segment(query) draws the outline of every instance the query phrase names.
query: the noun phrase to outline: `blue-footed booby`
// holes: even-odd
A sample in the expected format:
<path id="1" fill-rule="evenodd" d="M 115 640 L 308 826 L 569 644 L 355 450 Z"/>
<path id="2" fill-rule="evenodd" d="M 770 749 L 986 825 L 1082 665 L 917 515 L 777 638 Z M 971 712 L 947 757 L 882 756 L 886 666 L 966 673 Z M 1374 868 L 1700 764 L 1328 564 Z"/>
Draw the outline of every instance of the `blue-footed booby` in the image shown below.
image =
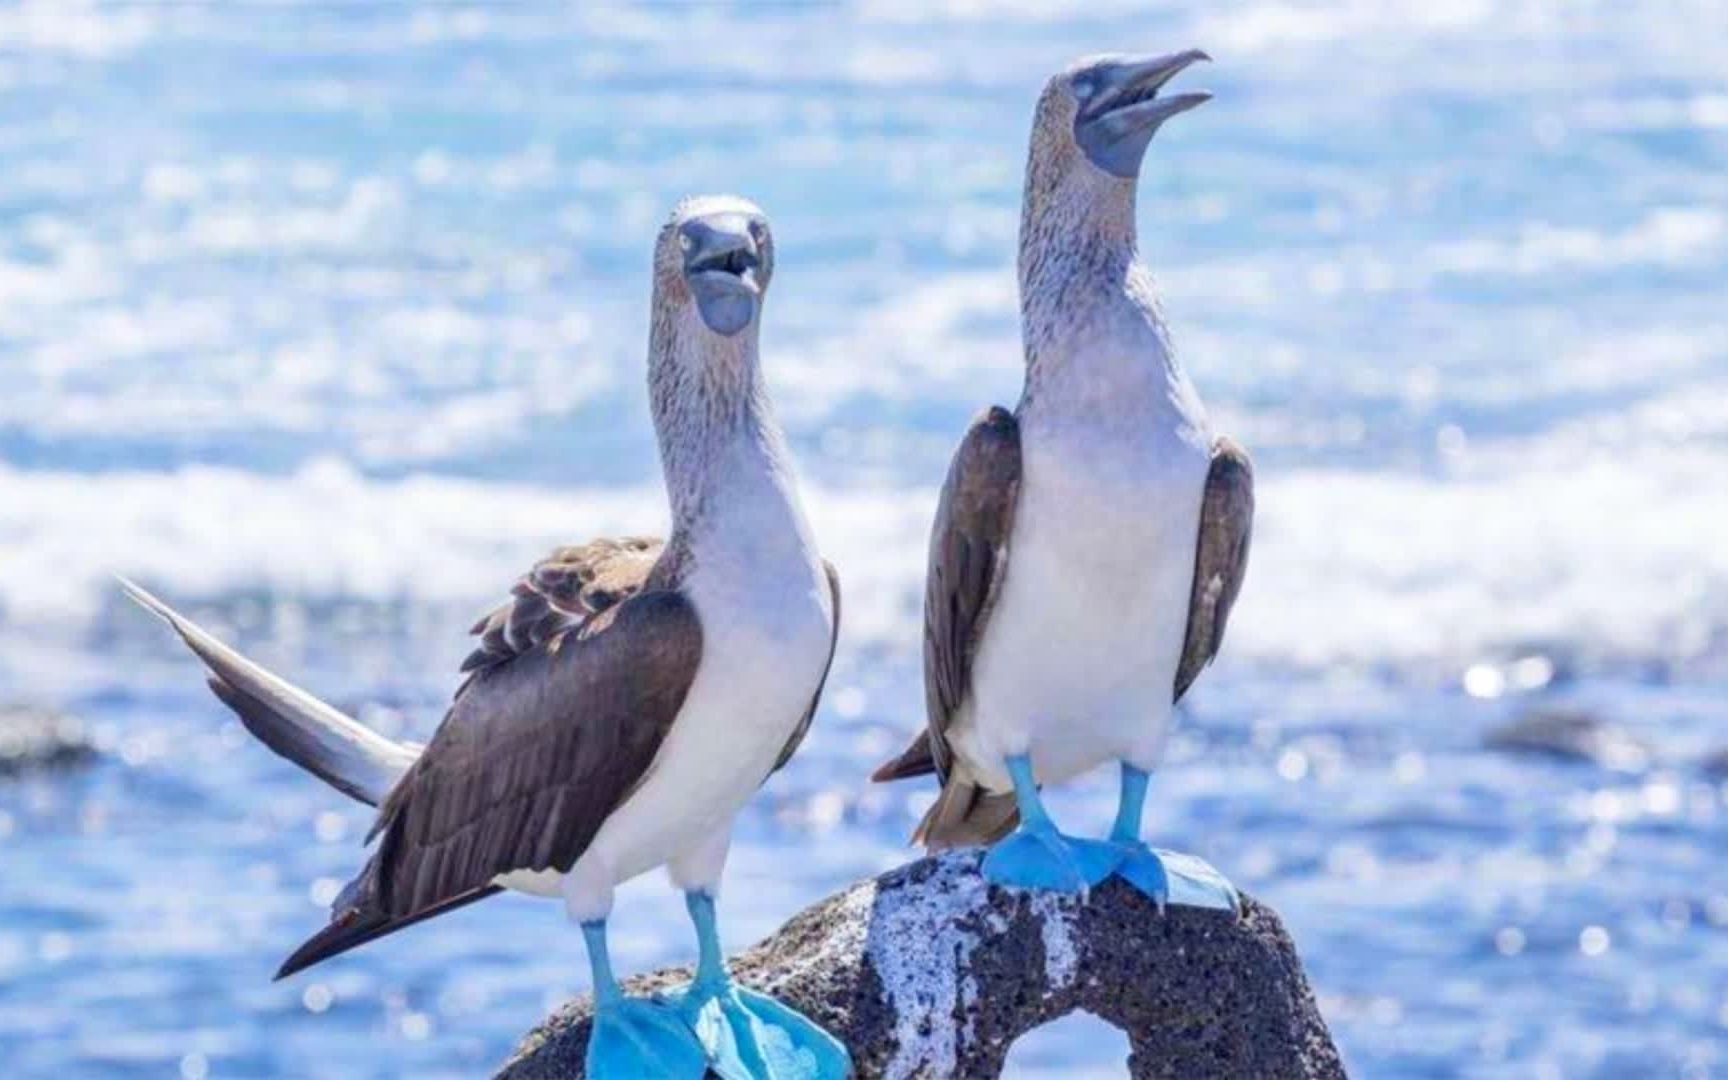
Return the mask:
<path id="1" fill-rule="evenodd" d="M 1116 872 L 1158 901 L 1235 909 L 1235 892 L 1220 875 L 1195 857 L 1151 850 L 1138 836 L 1149 773 L 1161 762 L 1175 706 L 1216 652 L 1245 571 L 1253 505 L 1250 460 L 1236 443 L 1213 434 L 1197 392 L 1174 354 L 1148 272 L 1136 254 L 1135 185 L 1145 150 L 1162 122 L 1209 99 L 1208 93 L 1160 94 L 1167 81 L 1205 54 L 1190 51 L 1146 60 L 1116 56 L 1083 60 L 1050 79 L 1036 107 L 1025 184 L 1018 267 L 1026 377 L 1018 409 L 991 408 L 974 421 L 952 461 L 932 532 L 926 589 L 924 655 L 928 728 L 908 750 L 876 771 L 878 781 L 936 772 L 943 788 L 914 836 L 934 850 L 966 843 L 994 843 L 983 872 L 996 882 L 1079 892 Z M 1079 840 L 1059 832 L 1040 801 L 1039 785 L 1060 783 L 1109 760 L 1121 763 L 1120 809 L 1108 841 Z"/>
<path id="2" fill-rule="evenodd" d="M 355 797 L 377 804 L 376 849 L 334 903 L 330 923 L 285 960 L 278 978 L 504 888 L 562 899 L 588 944 L 596 1007 L 587 1071 L 596 1078 L 701 1077 L 709 1069 L 730 1080 L 832 1080 L 850 1072 L 846 1049 L 814 1023 L 770 997 L 738 986 L 728 973 L 716 930 L 715 902 L 734 819 L 758 786 L 793 755 L 810 724 L 835 646 L 841 604 L 837 576 L 819 555 L 799 499 L 788 449 L 769 402 L 758 359 L 760 313 L 775 261 L 769 223 L 754 204 L 734 197 L 701 197 L 680 202 L 655 244 L 649 356 L 650 398 L 671 507 L 670 538 L 605 540 L 557 550 L 517 583 L 508 602 L 473 627 L 481 641 L 462 667 L 469 675 L 425 748 L 394 744 L 245 659 L 134 585 L 127 591 L 173 626 L 209 667 L 211 688 L 272 748 Z M 662 865 L 684 893 L 700 946 L 694 981 L 681 992 L 649 999 L 625 996 L 608 961 L 606 926 L 616 885 Z"/>

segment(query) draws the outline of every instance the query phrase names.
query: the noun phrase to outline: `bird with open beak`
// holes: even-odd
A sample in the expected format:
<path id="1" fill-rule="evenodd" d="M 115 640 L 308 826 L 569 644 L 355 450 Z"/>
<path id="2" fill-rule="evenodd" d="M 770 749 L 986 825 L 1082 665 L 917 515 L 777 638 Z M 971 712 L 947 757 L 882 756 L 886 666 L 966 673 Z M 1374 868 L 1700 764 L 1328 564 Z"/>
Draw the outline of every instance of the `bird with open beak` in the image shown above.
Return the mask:
<path id="1" fill-rule="evenodd" d="M 598 1080 L 719 1075 L 729 1080 L 837 1080 L 851 1069 L 846 1048 L 814 1023 L 771 997 L 739 986 L 728 973 L 716 928 L 715 900 L 735 818 L 757 788 L 792 757 L 808 728 L 832 657 L 840 613 L 838 579 L 819 554 L 800 501 L 786 444 L 769 402 L 757 353 L 761 312 L 774 267 L 773 238 L 761 209 L 738 197 L 703 197 L 680 202 L 655 244 L 648 370 L 651 405 L 672 513 L 669 539 L 605 539 L 557 550 L 517 582 L 509 601 L 474 626 L 480 642 L 463 666 L 469 675 L 424 749 L 386 740 L 234 652 L 135 585 L 130 594 L 168 621 L 210 668 L 210 686 L 266 744 L 346 793 L 379 806 L 373 855 L 334 903 L 330 922 L 286 960 L 278 978 L 505 888 L 561 899 L 586 938 L 596 1002 L 586 1068 Z M 699 945 L 695 979 L 681 991 L 651 999 L 625 995 L 609 963 L 606 928 L 616 885 L 662 865 L 685 895 Z"/>
<path id="2" fill-rule="evenodd" d="M 1165 93 L 1167 82 L 1206 54 L 1192 50 L 1153 58 L 1111 56 L 1080 61 L 1051 79 L 1037 104 L 1026 173 L 1018 266 L 1026 375 L 1017 409 L 989 408 L 972 424 L 951 464 L 930 542 L 924 633 L 927 727 L 906 752 L 877 770 L 878 781 L 935 772 L 943 787 L 915 835 L 932 849 L 990 842 L 983 872 L 992 882 L 1078 892 L 1115 873 L 1157 900 L 1235 910 L 1236 894 L 1223 876 L 1195 857 L 1150 848 L 1139 836 L 1149 775 L 1162 759 L 1177 702 L 1216 653 L 1245 572 L 1253 506 L 1251 464 L 1240 446 L 1214 433 L 1195 389 L 1173 350 L 1149 272 L 1137 257 L 1136 185 L 1147 148 L 1164 122 L 1209 100 L 1207 92 Z M 1041 802 L 1040 785 L 1061 783 L 1106 762 L 1119 763 L 1120 808 L 1107 840 L 1075 838 L 1059 831 Z"/>

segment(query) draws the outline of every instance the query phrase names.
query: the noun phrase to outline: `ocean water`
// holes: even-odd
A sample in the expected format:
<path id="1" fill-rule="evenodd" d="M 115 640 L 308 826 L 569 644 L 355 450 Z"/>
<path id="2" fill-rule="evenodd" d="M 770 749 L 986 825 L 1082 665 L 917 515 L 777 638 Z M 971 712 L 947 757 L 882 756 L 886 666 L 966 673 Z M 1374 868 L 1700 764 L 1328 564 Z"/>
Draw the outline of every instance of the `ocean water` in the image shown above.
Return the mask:
<path id="1" fill-rule="evenodd" d="M 1215 418 L 1255 454 L 1260 508 L 1249 580 L 1220 663 L 1199 682 L 1147 810 L 1157 840 L 1199 852 L 1285 916 L 1345 1059 L 1359 1076 L 1728 1076 L 1728 781 L 1704 767 L 1728 733 L 1728 7 L 1470 0 L 1395 13 L 1379 2 L 742 4 L 87 3 L 29 0 L 0 6 L 0 699 L 58 705 L 80 716 L 105 754 L 93 769 L 0 785 L 0 1061 L 22 1076 L 449 1076 L 485 1073 L 548 1008 L 586 985 L 584 954 L 556 905 L 506 896 L 274 985 L 268 977 L 357 864 L 368 815 L 249 742 L 163 628 L 118 598 L 109 573 L 132 575 L 278 671 L 389 731 L 424 737 L 455 683 L 467 624 L 552 544 L 665 523 L 643 385 L 648 253 L 657 224 L 680 194 L 724 189 L 754 196 L 771 214 L 781 254 L 764 333 L 766 362 L 824 549 L 845 577 L 847 622 L 821 714 L 801 756 L 755 799 L 739 825 L 721 920 L 740 947 L 845 882 L 900 862 L 928 787 L 869 788 L 864 774 L 922 721 L 916 644 L 925 533 L 949 450 L 972 412 L 1019 392 L 1013 253 L 1027 120 L 1045 75 L 1085 52 L 1206 47 L 1217 61 L 1180 77 L 1218 96 L 1158 135 L 1140 187 L 1141 248 L 1160 281 L 1177 344 Z M 1647 753 L 1609 767 L 1490 751 L 1484 733 L 1533 709 L 1591 711 L 1643 741 Z M 624 890 L 614 952 L 629 970 L 691 956 L 681 901 L 656 875 Z M 1023 1075 L 1110 1075 L 1124 1048 L 1081 1026 L 1047 1034 L 1026 1056 Z M 1102 773 L 1058 794 L 1057 814 L 1076 829 L 1108 821 L 1114 784 Z"/>

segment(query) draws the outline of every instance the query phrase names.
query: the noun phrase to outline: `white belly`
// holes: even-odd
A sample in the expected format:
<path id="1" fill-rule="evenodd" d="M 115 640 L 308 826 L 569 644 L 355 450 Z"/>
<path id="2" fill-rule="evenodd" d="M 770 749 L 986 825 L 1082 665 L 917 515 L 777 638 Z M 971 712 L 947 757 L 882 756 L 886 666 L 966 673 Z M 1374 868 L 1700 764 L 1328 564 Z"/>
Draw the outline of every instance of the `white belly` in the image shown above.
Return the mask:
<path id="1" fill-rule="evenodd" d="M 729 831 L 733 818 L 763 782 L 809 708 L 817 692 L 829 651 L 830 627 L 825 610 L 811 602 L 809 614 L 798 631 L 781 637 L 745 623 L 704 619 L 703 659 L 688 696 L 643 785 L 609 818 L 592 847 L 613 866 L 617 882 L 626 880 L 697 848 L 718 831 Z"/>
<path id="2" fill-rule="evenodd" d="M 652 763 L 634 790 L 608 816 L 569 873 L 513 873 L 498 880 L 507 887 L 541 895 L 562 895 L 571 916 L 584 921 L 607 915 L 615 886 L 663 864 L 681 888 L 713 888 L 718 882 L 734 817 L 767 777 L 818 694 L 832 649 L 835 611 L 830 584 L 797 498 L 794 481 L 777 433 L 750 428 L 750 436 L 717 447 L 700 516 L 689 525 L 689 569 L 678 587 L 695 608 L 702 630 L 702 654 L 690 689 Z"/>
<path id="3" fill-rule="evenodd" d="M 599 893 L 682 856 L 701 855 L 705 844 L 719 836 L 714 866 L 694 868 L 718 876 L 733 819 L 767 776 L 817 694 L 828 657 L 831 629 L 824 579 L 822 605 L 813 594 L 803 617 L 781 621 L 777 628 L 755 625 L 693 595 L 699 611 L 720 610 L 723 614 L 703 620 L 703 656 L 688 696 L 644 781 L 607 820 L 570 876 L 590 872 L 589 891 Z M 569 894 L 565 873 L 550 871 L 517 871 L 496 880 L 508 889 L 548 898 Z M 603 907 L 606 898 L 596 894 L 590 903 Z"/>
<path id="4" fill-rule="evenodd" d="M 728 565 L 698 566 L 684 585 L 704 626 L 702 658 L 685 702 L 642 783 L 607 820 L 565 880 L 511 880 L 508 884 L 528 891 L 561 893 L 576 918 L 600 917 L 609 906 L 612 887 L 657 867 L 668 864 L 681 888 L 716 886 L 734 817 L 765 780 L 817 695 L 830 653 L 833 622 L 832 600 L 825 574 L 812 554 L 806 566 L 785 567 L 773 574 L 746 573 Z"/>
<path id="5" fill-rule="evenodd" d="M 1023 480 L 1002 589 L 973 663 L 970 700 L 950 732 L 959 759 L 991 789 L 1009 788 L 1003 757 L 1028 752 L 1040 782 L 1061 782 L 1108 760 L 1125 759 L 1148 771 L 1158 763 L 1168 734 L 1174 679 L 1185 634 L 1200 506 L 1208 463 L 1206 453 L 1187 438 L 1140 439 L 1128 445 L 1043 436 L 1033 427 L 1023 434 Z"/>

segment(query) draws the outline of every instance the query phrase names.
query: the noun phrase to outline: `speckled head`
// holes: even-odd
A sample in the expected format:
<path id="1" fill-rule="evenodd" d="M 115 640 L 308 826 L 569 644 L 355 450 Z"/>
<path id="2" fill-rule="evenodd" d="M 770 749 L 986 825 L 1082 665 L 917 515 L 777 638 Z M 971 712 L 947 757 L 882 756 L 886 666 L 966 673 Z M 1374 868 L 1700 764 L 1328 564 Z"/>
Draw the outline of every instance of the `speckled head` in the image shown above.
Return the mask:
<path id="1" fill-rule="evenodd" d="M 1034 147 L 1123 180 L 1136 177 L 1151 139 L 1166 120 L 1210 100 L 1210 93 L 1203 91 L 1166 95 L 1159 93 L 1176 74 L 1197 61 L 1211 59 L 1203 51 L 1193 49 L 1157 57 L 1110 55 L 1083 58 L 1051 78 L 1040 98 L 1034 120 Z"/>
<path id="2" fill-rule="evenodd" d="M 730 338 L 756 323 L 773 271 L 773 241 L 766 216 L 754 202 L 732 195 L 691 196 L 678 203 L 658 237 L 655 254 L 655 279 L 658 302 L 670 308 L 692 306 L 707 331 Z"/>

